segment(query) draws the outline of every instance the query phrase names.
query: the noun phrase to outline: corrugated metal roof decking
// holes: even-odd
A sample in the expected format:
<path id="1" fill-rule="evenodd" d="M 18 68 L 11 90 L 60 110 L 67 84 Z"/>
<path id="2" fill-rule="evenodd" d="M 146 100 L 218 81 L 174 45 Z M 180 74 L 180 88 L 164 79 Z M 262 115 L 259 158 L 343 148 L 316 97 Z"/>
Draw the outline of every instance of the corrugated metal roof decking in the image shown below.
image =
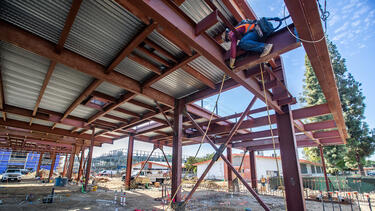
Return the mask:
<path id="1" fill-rule="evenodd" d="M 196 59 L 190 62 L 188 65 L 192 67 L 204 75 L 209 79 L 216 84 L 222 81 L 222 78 L 224 73 L 216 66 L 203 56 L 201 56 Z"/>
<path id="2" fill-rule="evenodd" d="M 125 58 L 115 69 L 115 71 L 119 72 L 137 81 L 142 82 L 152 74 L 153 74 L 152 71 L 128 58 Z"/>
<path id="3" fill-rule="evenodd" d="M 90 83 L 93 79 L 93 78 L 81 72 L 72 69 L 66 66 L 61 64 L 57 64 L 46 89 L 42 99 L 39 107 L 42 108 L 62 113 L 64 113 L 67 109 L 75 100 L 86 88 Z"/>
<path id="4" fill-rule="evenodd" d="M 114 1 L 90 0 L 84 0 L 77 15 L 65 45 L 66 48 L 86 57 L 103 65 L 108 66 L 117 55 L 136 35 L 145 25 L 137 18 Z"/>
<path id="5" fill-rule="evenodd" d="M 83 105 L 80 105 L 76 108 L 75 108 L 71 114 L 73 116 L 79 117 L 80 118 L 87 119 L 93 115 L 98 111 L 94 109 Z"/>
<path id="6" fill-rule="evenodd" d="M 134 105 L 130 103 L 125 103 L 121 105 L 120 108 L 124 108 L 125 109 L 136 113 L 140 115 L 142 115 L 148 111 L 147 109 Z"/>
<path id="7" fill-rule="evenodd" d="M 5 103 L 11 105 L 32 110 L 34 109 L 35 103 L 39 95 L 39 92 L 41 87 L 50 62 L 45 58 L 29 52 L 8 43 L 0 42 L 0 61 L 2 73 Z"/>
<path id="8" fill-rule="evenodd" d="M 156 31 L 154 31 L 147 37 L 151 40 L 160 46 L 164 49 L 171 53 L 171 54 L 177 58 L 183 58 L 184 54 L 182 50 L 170 41 L 163 36 L 158 32 Z"/>
<path id="9" fill-rule="evenodd" d="M 127 93 L 125 90 L 117 86 L 111 84 L 107 82 L 102 82 L 96 89 L 95 91 L 97 91 L 108 95 L 114 97 L 118 98 L 121 95 Z"/>
<path id="10" fill-rule="evenodd" d="M 163 92 L 176 98 L 181 98 L 198 90 L 204 88 L 205 85 L 199 81 L 199 80 L 187 73 L 181 69 L 179 69 L 153 84 L 151 87 Z"/>
<path id="11" fill-rule="evenodd" d="M 48 40 L 52 42 L 57 43 L 59 39 L 60 35 L 65 23 L 66 18 L 69 12 L 72 1 L 43 1 L 37 0 L 19 1 L 16 0 L 12 1 L 0 1 L 0 18 L 31 32 Z"/>

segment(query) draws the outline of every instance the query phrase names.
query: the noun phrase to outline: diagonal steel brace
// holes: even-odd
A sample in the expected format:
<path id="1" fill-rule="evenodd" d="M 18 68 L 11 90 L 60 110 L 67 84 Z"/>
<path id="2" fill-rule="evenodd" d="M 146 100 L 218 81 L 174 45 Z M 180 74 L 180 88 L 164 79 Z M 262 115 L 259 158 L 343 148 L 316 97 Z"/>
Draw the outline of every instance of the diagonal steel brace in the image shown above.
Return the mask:
<path id="1" fill-rule="evenodd" d="M 184 203 L 186 204 L 191 198 L 193 194 L 196 190 L 213 165 L 217 160 L 220 157 L 224 160 L 233 172 L 237 177 L 244 185 L 254 197 L 265 210 L 270 210 L 259 197 L 257 193 L 251 188 L 240 174 L 233 166 L 230 162 L 222 153 L 231 139 L 238 129 L 240 125 L 249 112 L 256 100 L 256 97 L 254 97 L 246 109 L 241 116 L 240 119 L 232 129 L 229 136 L 228 137 L 227 141 L 220 146 L 220 148 L 217 148 L 213 141 L 207 136 L 205 137 L 210 145 L 214 148 L 216 152 L 214 158 L 215 156 L 215 159 L 213 158 L 208 166 L 195 185 L 189 194 L 186 198 Z M 190 120 L 199 132 L 203 135 L 204 135 L 204 131 L 202 129 L 189 114 L 185 111 L 185 114 Z"/>

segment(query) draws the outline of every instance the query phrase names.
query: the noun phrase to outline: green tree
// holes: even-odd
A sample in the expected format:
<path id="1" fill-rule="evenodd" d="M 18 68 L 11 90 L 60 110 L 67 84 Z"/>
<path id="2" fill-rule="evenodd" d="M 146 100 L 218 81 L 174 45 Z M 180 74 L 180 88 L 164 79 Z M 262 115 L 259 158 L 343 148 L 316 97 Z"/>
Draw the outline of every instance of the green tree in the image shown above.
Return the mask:
<path id="1" fill-rule="evenodd" d="M 374 136 L 370 136 L 368 126 L 364 121 L 364 112 L 365 108 L 364 99 L 360 83 L 354 79 L 353 75 L 349 74 L 346 67 L 344 58 L 342 58 L 335 45 L 331 42 L 329 42 L 328 47 L 339 93 L 346 125 L 348 129 L 349 138 L 347 140 L 347 145 L 333 146 L 328 146 L 324 147 L 324 155 L 326 159 L 327 169 L 328 172 L 334 174 L 341 170 L 350 168 L 357 167 L 363 172 L 363 165 L 366 157 L 372 154 L 375 150 L 375 145 Z M 303 90 L 304 88 L 303 95 L 300 100 L 308 105 L 312 105 L 321 104 L 326 102 L 324 95 L 310 63 L 306 55 L 305 62 L 306 69 Z M 311 160 L 316 161 L 320 160 L 319 151 L 317 148 L 304 148 L 304 154 Z M 312 119 L 314 120 L 323 120 L 332 119 L 332 116 L 328 115 Z"/>
<path id="2" fill-rule="evenodd" d="M 214 153 L 210 153 L 212 154 L 206 154 L 206 155 L 202 157 L 198 157 L 190 156 L 188 157 L 186 163 L 185 162 L 185 167 L 189 172 L 193 172 L 196 173 L 197 167 L 192 164 L 194 164 L 199 162 L 208 161 L 206 160 L 211 160 L 214 155 Z"/>

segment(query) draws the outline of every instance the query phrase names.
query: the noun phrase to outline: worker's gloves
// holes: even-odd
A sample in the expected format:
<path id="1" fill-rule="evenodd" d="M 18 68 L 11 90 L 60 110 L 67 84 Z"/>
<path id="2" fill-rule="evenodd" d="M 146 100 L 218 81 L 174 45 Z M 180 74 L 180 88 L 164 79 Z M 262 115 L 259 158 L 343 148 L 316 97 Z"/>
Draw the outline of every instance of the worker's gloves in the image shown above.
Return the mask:
<path id="1" fill-rule="evenodd" d="M 230 68 L 233 69 L 234 67 L 235 62 L 235 58 L 230 58 Z"/>

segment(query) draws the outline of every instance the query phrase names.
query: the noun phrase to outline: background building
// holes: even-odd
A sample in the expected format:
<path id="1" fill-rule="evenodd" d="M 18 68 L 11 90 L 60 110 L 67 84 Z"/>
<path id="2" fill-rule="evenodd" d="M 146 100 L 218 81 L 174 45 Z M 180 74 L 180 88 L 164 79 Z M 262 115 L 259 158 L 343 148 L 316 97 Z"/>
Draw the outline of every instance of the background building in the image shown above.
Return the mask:
<path id="1" fill-rule="evenodd" d="M 27 152 L 16 151 L 0 150 L 0 173 L 4 173 L 8 168 L 17 169 L 28 169 L 34 171 L 36 170 L 38 163 L 40 155 L 40 154 L 35 152 L 31 152 L 27 153 Z M 49 153 L 44 153 L 40 169 L 43 169 L 50 170 L 51 162 L 51 161 Z M 60 160 L 60 156 L 58 153 L 56 156 L 55 166 L 54 169 L 55 171 L 59 166 Z"/>
<path id="2" fill-rule="evenodd" d="M 275 157 L 269 156 L 256 155 L 256 167 L 257 177 L 258 181 L 261 177 L 268 177 L 277 176 L 277 167 Z M 213 166 L 208 173 L 205 178 L 206 179 L 227 180 L 228 177 L 227 166 L 221 158 L 213 165 Z M 302 176 L 322 176 L 323 174 L 321 166 L 323 166 L 319 163 L 315 163 L 307 160 L 300 159 L 300 164 L 301 172 Z M 250 161 L 249 156 L 250 155 L 246 154 L 241 169 L 241 174 L 245 179 L 250 180 Z M 208 160 L 194 164 L 197 168 L 197 177 L 199 178 L 207 167 L 211 160 Z M 237 171 L 242 161 L 243 155 L 244 154 L 232 154 L 232 162 Z M 278 156 L 277 160 L 279 167 L 281 175 L 282 173 L 281 161 Z"/>

